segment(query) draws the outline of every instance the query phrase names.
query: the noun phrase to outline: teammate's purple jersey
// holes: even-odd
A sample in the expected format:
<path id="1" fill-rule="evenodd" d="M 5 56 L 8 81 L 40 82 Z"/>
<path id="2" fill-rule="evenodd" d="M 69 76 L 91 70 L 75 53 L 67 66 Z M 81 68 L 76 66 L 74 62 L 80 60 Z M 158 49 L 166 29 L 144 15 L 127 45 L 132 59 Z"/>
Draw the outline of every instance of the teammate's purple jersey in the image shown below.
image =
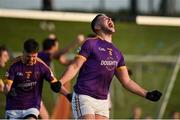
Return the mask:
<path id="1" fill-rule="evenodd" d="M 43 80 L 45 79 L 50 82 L 55 79 L 51 71 L 47 65 L 41 60 L 38 58 L 37 62 L 32 66 L 28 66 L 22 62 L 22 58 L 20 57 L 18 58 L 17 58 L 15 62 L 11 65 L 7 74 L 7 78 L 8 80 L 12 80 L 13 82 L 11 89 L 6 98 L 6 110 L 24 110 L 30 108 L 35 108 L 39 109 L 40 108 L 41 94 L 42 94 Z"/>
<path id="2" fill-rule="evenodd" d="M 50 53 L 42 51 L 38 53 L 38 57 L 42 60 L 44 60 L 42 61 L 46 63 L 46 65 L 50 66 L 52 60 L 50 56 Z"/>
<path id="3" fill-rule="evenodd" d="M 76 93 L 88 95 L 95 98 L 100 99 L 107 99 L 107 96 L 109 89 L 110 84 L 113 77 L 115 73 L 115 69 L 119 67 L 125 66 L 125 64 L 123 56 L 121 53 L 113 44 L 99 38 L 94 38 L 96 39 L 92 39 L 86 40 L 86 41 L 82 46 L 78 56 L 87 59 L 81 68 L 78 76 L 76 86 L 75 84 L 74 89 Z"/>

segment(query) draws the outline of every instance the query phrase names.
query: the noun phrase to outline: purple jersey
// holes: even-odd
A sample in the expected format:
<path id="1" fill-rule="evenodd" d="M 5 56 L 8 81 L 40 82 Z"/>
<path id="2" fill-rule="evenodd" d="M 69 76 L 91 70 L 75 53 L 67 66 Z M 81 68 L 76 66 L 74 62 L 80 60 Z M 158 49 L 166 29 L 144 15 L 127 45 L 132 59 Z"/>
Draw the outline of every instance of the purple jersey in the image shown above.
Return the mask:
<path id="1" fill-rule="evenodd" d="M 50 54 L 50 53 L 42 51 L 38 53 L 38 57 L 42 60 L 44 60 L 42 61 L 46 63 L 46 65 L 50 66 L 52 60 Z"/>
<path id="2" fill-rule="evenodd" d="M 76 57 L 81 57 L 88 60 L 83 64 L 81 68 L 78 76 L 76 86 L 75 84 L 74 89 L 76 93 L 88 95 L 95 98 L 100 99 L 107 99 L 107 96 L 109 89 L 110 84 L 113 77 L 115 73 L 115 69 L 119 67 L 125 66 L 125 64 L 123 56 L 121 53 L 113 44 L 99 38 L 95 38 L 97 39 L 92 39 L 86 40 L 86 41 L 82 46 L 78 56 Z"/>
<path id="3" fill-rule="evenodd" d="M 50 69 L 43 61 L 38 58 L 36 63 L 34 65 L 30 66 L 28 66 L 22 62 L 22 57 L 18 57 L 15 62 L 11 65 L 7 74 L 7 79 L 13 81 L 10 92 L 9 93 L 7 96 L 6 101 L 6 110 L 24 110 L 30 108 L 35 108 L 39 109 L 40 108 L 41 94 L 42 94 L 43 80 L 45 79 L 50 82 L 55 79 Z"/>

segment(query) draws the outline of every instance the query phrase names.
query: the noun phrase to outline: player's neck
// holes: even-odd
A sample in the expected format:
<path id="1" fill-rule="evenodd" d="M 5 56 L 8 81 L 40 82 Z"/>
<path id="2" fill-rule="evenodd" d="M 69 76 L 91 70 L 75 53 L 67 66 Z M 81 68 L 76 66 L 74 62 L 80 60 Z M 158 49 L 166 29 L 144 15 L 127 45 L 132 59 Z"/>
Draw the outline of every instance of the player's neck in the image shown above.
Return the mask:
<path id="1" fill-rule="evenodd" d="M 98 34 L 99 38 L 103 39 L 101 40 L 106 40 L 108 42 L 112 43 L 112 34 L 105 34 L 102 33 Z"/>

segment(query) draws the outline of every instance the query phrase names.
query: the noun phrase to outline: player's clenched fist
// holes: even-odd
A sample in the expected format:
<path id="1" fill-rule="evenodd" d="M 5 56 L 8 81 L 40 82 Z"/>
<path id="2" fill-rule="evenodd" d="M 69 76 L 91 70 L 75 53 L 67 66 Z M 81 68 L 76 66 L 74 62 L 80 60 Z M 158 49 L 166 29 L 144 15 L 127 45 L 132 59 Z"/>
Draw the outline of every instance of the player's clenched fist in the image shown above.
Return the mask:
<path id="1" fill-rule="evenodd" d="M 60 81 L 55 81 L 57 82 L 51 83 L 51 88 L 53 91 L 57 93 L 60 92 L 61 88 L 61 86 L 62 86 Z"/>
<path id="2" fill-rule="evenodd" d="M 157 90 L 155 90 L 151 92 L 147 92 L 146 97 L 148 100 L 154 101 L 154 102 L 159 100 L 162 95 L 162 93 Z"/>

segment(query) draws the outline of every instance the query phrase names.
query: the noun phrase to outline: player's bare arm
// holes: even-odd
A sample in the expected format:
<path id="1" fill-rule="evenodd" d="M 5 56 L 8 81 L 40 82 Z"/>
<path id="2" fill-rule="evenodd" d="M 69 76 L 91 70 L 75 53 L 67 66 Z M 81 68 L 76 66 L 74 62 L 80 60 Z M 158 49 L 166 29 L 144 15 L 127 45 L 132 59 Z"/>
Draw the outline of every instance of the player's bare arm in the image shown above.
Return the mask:
<path id="1" fill-rule="evenodd" d="M 149 92 L 146 90 L 142 88 L 142 87 L 132 80 L 131 79 L 128 74 L 128 70 L 127 70 L 126 66 L 125 66 L 118 68 L 116 71 L 116 76 L 118 79 L 126 89 L 138 95 L 146 98 L 152 101 L 158 101 L 160 99 L 161 95 L 161 93 L 159 91 L 155 90 L 151 92 Z"/>
<path id="2" fill-rule="evenodd" d="M 82 57 L 82 56 L 79 56 L 75 57 L 74 61 L 69 65 L 63 74 L 60 78 L 60 80 L 62 84 L 63 85 L 67 82 L 73 79 L 73 78 L 78 72 L 81 67 L 86 60 L 87 59 Z"/>
<path id="3" fill-rule="evenodd" d="M 61 91 L 60 93 L 64 95 L 69 101 L 70 103 L 72 99 L 72 95 L 63 85 L 67 82 L 73 79 L 73 78 L 77 73 L 83 64 L 86 60 L 87 59 L 82 57 L 82 56 L 79 56 L 75 57 L 74 61 L 71 63 L 63 74 L 60 79 L 61 85 L 62 83 Z"/>
<path id="4" fill-rule="evenodd" d="M 122 83 L 123 87 L 124 87 L 128 90 L 134 93 L 143 97 L 145 97 L 147 92 L 146 90 L 141 87 L 136 83 L 132 80 L 131 79 L 128 74 L 128 70 L 127 70 L 126 66 L 123 66 L 119 68 L 116 70 L 116 76 L 121 83 Z"/>

